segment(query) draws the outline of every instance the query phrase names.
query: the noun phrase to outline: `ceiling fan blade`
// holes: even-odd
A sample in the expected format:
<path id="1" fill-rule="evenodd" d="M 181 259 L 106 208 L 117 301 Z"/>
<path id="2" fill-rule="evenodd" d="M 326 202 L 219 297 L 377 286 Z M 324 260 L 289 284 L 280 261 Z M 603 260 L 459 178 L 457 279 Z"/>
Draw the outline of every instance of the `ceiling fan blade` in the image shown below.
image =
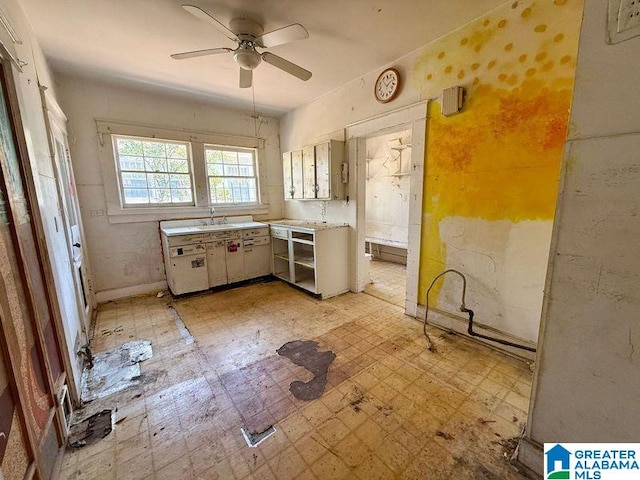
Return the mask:
<path id="1" fill-rule="evenodd" d="M 294 24 L 266 33 L 259 37 L 255 40 L 258 45 L 264 47 L 272 47 L 294 41 L 308 38 L 309 34 L 305 28 L 300 24 Z"/>
<path id="2" fill-rule="evenodd" d="M 183 4 L 182 7 L 187 11 L 197 18 L 202 20 L 214 26 L 215 27 L 228 38 L 234 41 L 237 41 L 237 35 L 233 32 L 225 25 L 203 10 L 201 8 L 194 5 L 187 4 Z"/>
<path id="3" fill-rule="evenodd" d="M 310 80 L 312 74 L 311 72 L 301 67 L 278 56 L 268 52 L 264 52 L 262 55 L 262 59 L 266 62 L 298 78 L 304 81 Z"/>
<path id="4" fill-rule="evenodd" d="M 209 55 L 219 54 L 223 53 L 232 52 L 233 50 L 229 48 L 222 47 L 220 48 L 206 49 L 186 52 L 169 55 L 174 59 L 179 60 Z"/>
<path id="5" fill-rule="evenodd" d="M 240 70 L 239 79 L 239 84 L 240 88 L 248 88 L 252 86 L 252 70 L 247 70 L 243 68 L 240 67 L 239 70 Z"/>

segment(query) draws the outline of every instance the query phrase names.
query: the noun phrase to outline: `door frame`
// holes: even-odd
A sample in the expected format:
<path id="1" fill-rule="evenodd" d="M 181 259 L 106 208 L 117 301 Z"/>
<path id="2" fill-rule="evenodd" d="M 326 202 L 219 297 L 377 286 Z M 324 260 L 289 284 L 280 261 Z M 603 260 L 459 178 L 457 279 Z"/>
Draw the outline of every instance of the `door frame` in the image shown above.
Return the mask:
<path id="1" fill-rule="evenodd" d="M 356 234 L 351 240 L 350 250 L 352 255 L 351 265 L 352 271 L 352 291 L 361 292 L 368 281 L 365 253 L 366 219 L 365 215 L 366 161 L 366 139 L 372 137 L 403 130 L 411 130 L 412 141 L 408 236 L 405 314 L 415 317 L 417 313 L 422 221 L 422 207 L 426 146 L 426 129 L 428 106 L 429 101 L 423 101 L 346 126 L 346 136 L 348 143 L 349 159 L 355 159 L 355 165 L 349 165 L 355 174 L 356 204 Z"/>

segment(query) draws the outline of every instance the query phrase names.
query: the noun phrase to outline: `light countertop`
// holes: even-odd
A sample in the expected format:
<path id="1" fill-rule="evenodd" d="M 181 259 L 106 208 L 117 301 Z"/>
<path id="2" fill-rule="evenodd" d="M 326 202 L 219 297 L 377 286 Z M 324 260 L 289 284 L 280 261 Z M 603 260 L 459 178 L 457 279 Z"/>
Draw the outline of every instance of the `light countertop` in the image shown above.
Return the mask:
<path id="1" fill-rule="evenodd" d="M 349 225 L 345 223 L 336 223 L 317 221 L 299 220 L 281 219 L 279 220 L 270 220 L 265 222 L 269 224 L 276 226 L 292 227 L 310 230 L 325 230 L 346 227 Z"/>
<path id="2" fill-rule="evenodd" d="M 172 226 L 166 226 L 161 228 L 163 234 L 169 237 L 173 236 L 193 234 L 226 231 L 235 231 L 239 230 L 263 228 L 268 227 L 268 223 L 254 222 L 250 222 L 219 224 Z"/>

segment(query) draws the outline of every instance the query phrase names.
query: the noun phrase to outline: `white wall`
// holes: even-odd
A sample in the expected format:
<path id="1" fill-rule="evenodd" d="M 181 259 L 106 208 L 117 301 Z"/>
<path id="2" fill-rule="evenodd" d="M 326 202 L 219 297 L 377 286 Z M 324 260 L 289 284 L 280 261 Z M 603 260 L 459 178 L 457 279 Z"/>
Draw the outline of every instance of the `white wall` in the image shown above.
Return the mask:
<path id="1" fill-rule="evenodd" d="M 151 88 L 141 88 L 105 83 L 96 78 L 85 78 L 64 74 L 56 75 L 61 105 L 69 119 L 69 136 L 71 153 L 93 273 L 94 288 L 99 301 L 161 288 L 166 280 L 162 256 L 158 221 L 111 224 L 106 213 L 105 195 L 99 157 L 99 147 L 95 119 L 99 118 L 185 130 L 202 131 L 244 136 L 255 136 L 255 123 L 250 114 L 231 111 L 192 97 L 169 95 Z M 283 187 L 277 119 L 260 117 L 257 136 L 265 139 L 267 174 L 267 184 L 260 186 L 269 193 L 269 214 L 254 217 L 260 219 L 282 217 Z"/>
<path id="2" fill-rule="evenodd" d="M 521 446 L 519 459 L 539 474 L 542 470 L 542 452 L 534 446 L 547 442 L 637 442 L 640 413 L 640 316 L 640 257 L 638 253 L 640 186 L 640 87 L 637 60 L 640 55 L 640 37 L 615 45 L 606 45 L 607 4 L 599 0 L 587 0 L 580 42 L 570 134 L 563 163 L 564 185 L 560 194 L 553 236 L 551 273 L 548 280 L 535 382 L 525 442 Z"/>
<path id="3" fill-rule="evenodd" d="M 83 344 L 85 340 L 78 314 L 70 259 L 63 227 L 61 208 L 58 200 L 57 187 L 48 141 L 39 87 L 38 82 L 47 88 L 53 99 L 57 98 L 52 77 L 41 50 L 24 13 L 16 0 L 5 0 L 1 6 L 23 43 L 16 45 L 4 42 L 10 50 L 15 49 L 14 53 L 19 60 L 25 63 L 22 74 L 15 70 L 14 78 L 17 90 L 20 109 L 35 185 L 39 208 L 43 223 L 46 243 L 55 284 L 55 291 L 63 325 L 65 341 L 74 372 L 67 372 L 79 386 L 81 362 L 75 352 L 74 346 L 77 336 Z"/>
<path id="4" fill-rule="evenodd" d="M 392 149 L 404 145 L 411 145 L 411 131 L 403 131 L 369 138 L 366 142 L 366 180 L 365 184 L 366 234 L 367 238 L 373 238 L 384 244 L 386 242 L 406 248 L 408 236 L 411 148 L 407 148 L 401 151 Z"/>

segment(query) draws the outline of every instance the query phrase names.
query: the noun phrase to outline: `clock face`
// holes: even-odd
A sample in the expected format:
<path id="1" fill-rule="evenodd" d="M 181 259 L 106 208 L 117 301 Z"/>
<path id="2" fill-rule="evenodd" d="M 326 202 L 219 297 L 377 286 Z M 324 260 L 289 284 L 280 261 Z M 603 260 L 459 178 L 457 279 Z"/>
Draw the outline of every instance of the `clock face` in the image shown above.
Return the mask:
<path id="1" fill-rule="evenodd" d="M 398 93 L 400 84 L 400 79 L 399 72 L 394 69 L 388 69 L 383 71 L 376 81 L 374 89 L 375 97 L 379 102 L 384 103 L 391 101 Z"/>

